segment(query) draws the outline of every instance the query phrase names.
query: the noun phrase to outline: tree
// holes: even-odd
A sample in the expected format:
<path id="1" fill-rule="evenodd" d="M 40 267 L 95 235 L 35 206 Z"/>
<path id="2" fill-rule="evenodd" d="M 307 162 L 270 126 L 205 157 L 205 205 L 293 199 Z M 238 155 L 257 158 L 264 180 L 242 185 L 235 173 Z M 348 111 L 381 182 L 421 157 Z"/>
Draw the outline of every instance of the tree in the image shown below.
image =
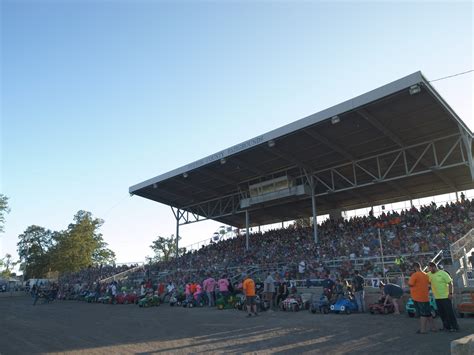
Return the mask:
<path id="1" fill-rule="evenodd" d="M 103 219 L 93 218 L 91 213 L 86 211 L 80 210 L 74 217 L 74 222 L 69 225 L 67 230 L 59 234 L 57 239 L 57 243 L 52 252 L 52 260 L 53 270 L 61 272 L 75 272 L 90 266 L 113 262 L 115 259 L 115 253 L 111 250 L 107 248 L 107 243 L 104 242 L 102 234 L 97 231 L 104 224 Z"/>
<path id="2" fill-rule="evenodd" d="M 4 277 L 8 277 L 12 276 L 12 270 L 18 262 L 19 261 L 14 262 L 13 260 L 12 262 L 12 258 L 11 254 L 8 254 L 8 252 L 2 260 L 1 258 L 0 267 L 4 268 L 4 270 L 0 271 L 0 276 Z"/>
<path id="3" fill-rule="evenodd" d="M 166 238 L 159 236 L 157 238 L 150 247 L 154 251 L 155 255 L 154 260 L 157 261 L 162 261 L 166 262 L 177 256 L 176 255 L 176 238 L 173 234 L 168 238 Z M 178 252 L 180 256 L 186 252 L 186 248 L 179 248 Z M 179 237 L 178 241 L 182 239 Z"/>
<path id="4" fill-rule="evenodd" d="M 98 244 L 100 245 L 94 252 L 92 257 L 94 266 L 95 265 L 109 265 L 114 263 L 116 258 L 116 254 L 110 249 L 106 248 L 108 244 L 102 241 Z"/>
<path id="5" fill-rule="evenodd" d="M 3 233 L 4 231 L 5 219 L 5 214 L 10 212 L 10 209 L 8 205 L 8 197 L 2 194 L 0 194 L 0 233 Z"/>
<path id="6" fill-rule="evenodd" d="M 23 263 L 21 268 L 24 272 L 26 278 L 35 278 L 44 277 L 51 272 L 75 272 L 87 267 L 94 265 L 113 263 L 115 259 L 115 253 L 111 250 L 107 248 L 107 244 L 103 239 L 102 234 L 98 232 L 104 221 L 97 218 L 93 218 L 91 212 L 79 211 L 74 217 L 74 222 L 68 225 L 67 230 L 58 232 L 49 230 L 39 226 L 30 226 L 24 233 L 19 236 L 18 249 L 20 259 Z"/>
<path id="7" fill-rule="evenodd" d="M 17 244 L 19 257 L 22 264 L 20 268 L 24 271 L 25 278 L 38 277 L 42 277 L 49 271 L 50 265 L 50 253 L 52 248 L 56 242 L 57 237 L 57 233 L 39 226 L 33 225 L 27 228 L 19 237 L 19 241 Z"/>

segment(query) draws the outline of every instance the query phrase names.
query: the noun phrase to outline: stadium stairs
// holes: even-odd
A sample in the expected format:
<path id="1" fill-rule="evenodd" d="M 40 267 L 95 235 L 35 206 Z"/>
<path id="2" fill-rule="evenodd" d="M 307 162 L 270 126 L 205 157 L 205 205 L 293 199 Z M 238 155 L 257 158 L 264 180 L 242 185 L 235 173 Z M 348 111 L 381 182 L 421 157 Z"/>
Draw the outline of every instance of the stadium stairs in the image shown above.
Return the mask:
<path id="1" fill-rule="evenodd" d="M 452 262 L 452 267 L 447 270 L 452 276 L 456 286 L 459 287 L 474 287 L 474 276 L 472 267 L 469 266 L 468 261 L 468 257 L 474 250 L 474 229 L 471 229 L 468 233 L 450 246 L 450 250 Z"/>

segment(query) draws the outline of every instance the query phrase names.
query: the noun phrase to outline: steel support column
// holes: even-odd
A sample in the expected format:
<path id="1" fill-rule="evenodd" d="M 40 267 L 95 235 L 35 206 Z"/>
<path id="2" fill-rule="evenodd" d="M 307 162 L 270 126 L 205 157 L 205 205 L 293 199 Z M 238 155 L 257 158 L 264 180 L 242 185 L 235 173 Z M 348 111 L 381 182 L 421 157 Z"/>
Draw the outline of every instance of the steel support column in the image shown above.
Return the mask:
<path id="1" fill-rule="evenodd" d="M 312 207 L 313 219 L 313 225 L 314 241 L 316 245 L 318 242 L 318 238 L 317 221 L 316 202 L 315 193 L 314 178 L 315 177 L 311 176 L 310 182 L 311 192 Z"/>
<path id="2" fill-rule="evenodd" d="M 472 136 L 460 126 L 459 127 L 460 131 L 464 145 L 467 155 L 467 162 L 470 170 L 471 176 L 472 181 L 474 181 L 474 161 L 472 153 Z"/>
<path id="3" fill-rule="evenodd" d="M 249 214 L 248 210 L 245 211 L 246 229 L 246 250 L 249 250 Z"/>
<path id="4" fill-rule="evenodd" d="M 178 257 L 179 245 L 179 215 L 180 211 L 179 209 L 177 210 L 178 216 L 176 219 L 176 257 Z"/>

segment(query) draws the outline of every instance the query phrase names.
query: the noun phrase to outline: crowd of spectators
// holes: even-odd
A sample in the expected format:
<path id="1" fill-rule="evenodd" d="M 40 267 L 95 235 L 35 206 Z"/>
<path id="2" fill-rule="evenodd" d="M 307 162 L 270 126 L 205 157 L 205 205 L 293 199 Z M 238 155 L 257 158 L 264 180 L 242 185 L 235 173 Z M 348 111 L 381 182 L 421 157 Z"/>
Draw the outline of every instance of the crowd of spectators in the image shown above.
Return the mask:
<path id="1" fill-rule="evenodd" d="M 463 199 L 459 202 L 438 206 L 436 204 L 395 212 L 382 213 L 378 218 L 371 215 L 351 218 L 346 220 L 328 220 L 318 226 L 318 244 L 314 243 L 312 227 L 292 227 L 251 234 L 249 239 L 250 249 L 245 250 L 246 236 L 242 235 L 204 246 L 200 250 L 189 252 L 178 258 L 167 262 L 161 262 L 146 266 L 146 270 L 141 271 L 144 278 L 154 278 L 160 272 L 167 276 L 167 281 L 171 280 L 177 285 L 183 285 L 190 282 L 201 282 L 210 274 L 217 278 L 235 273 L 252 265 L 278 264 L 277 275 L 282 279 L 324 279 L 330 273 L 342 279 L 349 277 L 354 269 L 354 259 L 366 258 L 365 264 L 359 266 L 361 274 L 365 277 L 375 277 L 391 271 L 399 271 L 403 263 L 392 263 L 383 270 L 380 264 L 369 258 L 381 255 L 380 240 L 382 241 L 384 255 L 399 256 L 403 254 L 406 263 L 416 260 L 424 264 L 438 251 L 449 249 L 449 245 L 465 235 L 474 225 L 474 200 Z M 74 274 L 62 275 L 60 280 L 61 290 L 78 292 L 82 289 L 96 288 L 101 293 L 106 292 L 107 286 L 97 281 L 126 270 L 137 265 L 124 265 L 119 267 L 104 266 L 97 268 L 91 267 Z M 329 260 L 341 259 L 336 269 L 330 269 L 327 265 Z M 126 285 L 139 289 L 140 285 Z"/>
<path id="2" fill-rule="evenodd" d="M 380 229 L 383 251 L 385 256 L 392 255 L 430 253 L 449 249 L 449 245 L 465 235 L 474 225 L 474 200 L 464 200 L 439 206 L 432 204 L 399 212 L 382 213 L 379 217 L 369 216 L 351 218 L 347 220 L 328 220 L 318 226 L 318 243 L 314 244 L 312 227 L 302 228 L 291 226 L 286 228 L 251 234 L 249 239 L 250 249 L 245 249 L 245 235 L 204 246 L 200 250 L 189 252 L 179 258 L 169 262 L 156 264 L 153 268 L 161 270 L 210 270 L 256 264 L 278 263 L 295 266 L 303 260 L 307 270 L 316 274 L 324 272 L 324 266 L 327 261 L 346 257 L 346 268 L 350 267 L 352 259 L 380 256 L 381 252 L 378 230 Z M 374 270 L 373 263 L 368 260 L 364 267 L 366 272 Z"/>

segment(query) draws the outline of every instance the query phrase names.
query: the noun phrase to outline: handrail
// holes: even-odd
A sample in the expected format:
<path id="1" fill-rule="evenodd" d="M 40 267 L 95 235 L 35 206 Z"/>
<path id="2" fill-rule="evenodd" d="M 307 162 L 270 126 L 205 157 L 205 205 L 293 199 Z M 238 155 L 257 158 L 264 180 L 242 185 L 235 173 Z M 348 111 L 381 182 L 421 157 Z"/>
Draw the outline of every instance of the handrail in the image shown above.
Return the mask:
<path id="1" fill-rule="evenodd" d="M 430 262 L 434 262 L 437 266 L 439 263 L 442 259 L 442 257 L 440 260 L 436 261 L 439 256 L 444 254 L 444 252 L 445 251 L 441 250 L 430 260 Z M 428 267 L 429 266 L 425 266 L 422 271 L 425 272 L 427 271 Z"/>
<path id="2" fill-rule="evenodd" d="M 474 233 L 474 229 L 471 229 L 470 231 L 466 233 L 463 237 L 452 243 L 450 246 L 451 249 L 455 249 L 453 248 L 458 244 L 462 243 L 466 237 L 467 237 L 471 234 Z"/>
<path id="3" fill-rule="evenodd" d="M 131 273 L 136 271 L 139 269 L 144 267 L 143 265 L 139 265 L 135 267 L 124 271 L 106 278 L 99 280 L 99 283 L 109 282 L 107 281 L 111 280 L 115 280 L 119 278 L 125 274 Z"/>
<path id="4" fill-rule="evenodd" d="M 458 240 L 450 245 L 451 259 L 452 257 L 453 263 L 454 262 L 456 258 L 460 258 L 458 254 L 464 247 L 470 243 L 473 243 L 473 246 L 470 248 L 474 247 L 474 229 L 471 229 L 470 231 L 466 233 L 463 237 Z"/>
<path id="5" fill-rule="evenodd" d="M 145 263 L 142 261 L 140 262 L 128 262 L 120 263 L 116 263 L 115 266 L 120 266 L 127 265 L 125 266 L 134 265 L 136 264 L 138 266 L 144 266 Z"/>
<path id="6" fill-rule="evenodd" d="M 213 244 L 209 241 L 213 239 L 211 237 L 185 246 L 186 252 L 198 250 L 203 246 L 208 246 L 206 245 Z M 226 240 L 235 238 L 237 236 L 235 232 L 231 231 L 232 232 L 226 232 L 226 233 L 222 235 L 218 242 L 223 241 L 221 240 Z"/>
<path id="7" fill-rule="evenodd" d="M 366 261 L 370 261 L 376 264 L 382 264 L 382 256 L 372 256 L 374 257 L 358 258 L 353 259 L 347 258 L 334 259 L 329 261 L 323 262 L 326 266 L 332 267 L 336 267 L 347 261 L 356 266 L 359 265 L 363 265 Z M 433 255 L 433 252 L 425 252 L 423 253 L 407 253 L 396 255 L 384 255 L 383 260 L 385 264 L 390 264 L 394 263 L 396 259 L 400 256 L 407 257 L 413 257 L 428 256 Z"/>

